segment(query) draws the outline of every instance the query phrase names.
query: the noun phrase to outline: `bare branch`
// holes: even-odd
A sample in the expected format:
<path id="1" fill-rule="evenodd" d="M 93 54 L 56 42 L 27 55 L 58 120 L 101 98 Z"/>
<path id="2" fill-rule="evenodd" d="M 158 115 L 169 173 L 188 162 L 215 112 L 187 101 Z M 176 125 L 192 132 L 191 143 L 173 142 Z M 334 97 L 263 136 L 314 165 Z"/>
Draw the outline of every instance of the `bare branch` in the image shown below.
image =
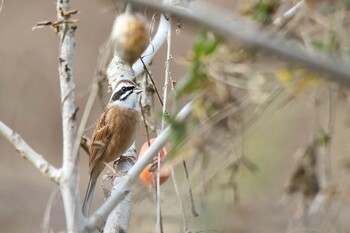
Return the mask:
<path id="1" fill-rule="evenodd" d="M 99 226 L 101 226 L 110 213 L 115 207 L 130 191 L 130 185 L 139 175 L 146 166 L 152 161 L 154 154 L 158 153 L 161 150 L 168 140 L 171 134 L 172 129 L 170 125 L 160 134 L 143 155 L 128 172 L 124 180 L 120 184 L 118 189 L 88 220 L 88 221 L 84 227 L 84 232 L 91 232 Z M 191 113 L 194 103 L 190 102 L 180 111 L 176 118 L 177 121 L 182 121 Z"/>
<path id="2" fill-rule="evenodd" d="M 123 79 L 127 79 L 134 80 L 135 76 L 133 71 L 130 65 L 126 62 L 122 60 L 119 56 L 115 55 L 112 59 L 108 67 L 107 71 L 107 75 L 109 84 L 112 88 L 112 90 L 114 90 L 119 80 Z"/>
<path id="3" fill-rule="evenodd" d="M 133 64 L 132 68 L 134 71 L 136 77 L 140 75 L 144 70 L 144 65 L 145 63 L 148 67 L 149 66 L 154 56 L 163 44 L 165 43 L 169 29 L 168 25 L 169 25 L 168 19 L 163 15 L 165 14 L 161 14 L 157 32 L 150 44 L 147 48 L 142 54 L 141 56 L 143 60 L 143 62 L 139 59 Z"/>
<path id="4" fill-rule="evenodd" d="M 278 27 L 282 27 L 286 24 L 291 20 L 292 20 L 297 13 L 303 8 L 305 1 L 303 0 L 301 0 L 286 12 L 280 17 L 279 17 L 273 21 L 273 24 Z"/>
<path id="5" fill-rule="evenodd" d="M 111 213 L 108 218 L 105 225 L 104 229 L 104 233 L 128 232 L 128 227 L 131 214 L 131 193 L 128 193 L 125 197 L 115 208 Z M 111 194 L 112 195 L 119 190 L 120 185 L 126 177 L 125 176 L 135 162 L 137 158 L 135 147 L 135 142 L 123 155 L 122 159 L 118 160 L 116 165 L 117 175 L 114 180 L 113 184 L 113 188 Z M 129 190 L 132 187 L 130 183 L 130 187 L 126 188 Z"/>
<path id="6" fill-rule="evenodd" d="M 3 8 L 4 2 L 6 0 L 0 0 L 0 13 L 1 13 Z"/>
<path id="7" fill-rule="evenodd" d="M 177 182 L 175 173 L 173 167 L 174 166 L 170 166 L 171 171 L 171 175 L 173 182 L 176 195 L 177 199 L 178 199 L 181 211 L 182 219 L 184 226 L 184 232 L 188 232 L 188 226 L 187 219 L 185 213 L 185 207 L 184 209 L 183 203 L 181 198 L 180 193 Z"/>
<path id="8" fill-rule="evenodd" d="M 64 207 L 67 230 L 67 232 L 76 232 L 80 230 L 83 217 L 81 212 L 78 188 L 78 176 L 77 155 L 73 153 L 73 149 L 76 138 L 76 117 L 77 109 L 75 105 L 75 96 L 74 91 L 75 87 L 73 77 L 73 53 L 75 44 L 74 35 L 77 26 L 66 22 L 57 25 L 56 31 L 58 31 L 60 39 L 59 64 L 59 75 L 61 94 L 62 116 L 63 146 L 63 153 L 62 176 L 60 182 L 60 186 Z M 66 20 L 70 18 L 69 12 L 72 12 L 69 7 L 69 0 L 57 0 L 57 21 Z"/>
<path id="9" fill-rule="evenodd" d="M 29 161 L 45 176 L 49 178 L 56 183 L 59 183 L 61 176 L 60 170 L 59 170 L 46 161 L 43 157 L 43 156 L 34 151 L 20 136 L 1 121 L 0 122 L 0 134 L 6 138 L 9 142 L 11 142 L 16 149 L 23 158 Z"/>
<path id="10" fill-rule="evenodd" d="M 172 34 L 171 27 L 171 17 L 169 17 L 168 24 L 167 45 L 167 51 L 165 65 L 165 74 L 164 79 L 163 94 L 163 98 L 162 113 L 163 115 L 161 123 L 161 131 L 163 131 L 166 125 L 165 118 L 166 114 L 166 110 L 168 91 L 168 85 L 170 78 L 170 62 L 172 58 L 171 57 L 171 38 Z M 156 232 L 159 233 L 163 233 L 162 221 L 161 212 L 160 200 L 161 196 L 160 189 L 160 174 L 161 173 L 157 172 L 156 177 L 156 191 L 157 213 Z M 161 156 L 159 152 L 157 155 L 157 167 L 159 171 L 161 168 Z"/>
<path id="11" fill-rule="evenodd" d="M 145 20 L 139 15 L 132 12 L 131 4 L 128 4 L 126 11 L 124 14 L 118 16 L 115 20 L 112 31 L 111 36 L 114 46 L 114 56 L 108 67 L 107 74 L 109 84 L 112 88 L 113 91 L 120 80 L 126 80 L 124 79 L 135 81 L 135 76 L 130 64 L 132 64 L 139 57 L 146 47 L 149 40 Z M 113 233 L 118 232 L 127 232 L 132 209 L 130 188 L 132 187 L 130 182 L 126 188 L 127 194 L 115 208 L 108 218 L 103 232 Z M 114 180 L 113 190 L 112 193 L 117 191 L 128 177 L 122 175 L 127 173 L 136 160 L 135 141 L 128 150 L 116 161 L 117 175 Z M 135 104 L 136 105 L 140 104 L 138 100 Z"/>
<path id="12" fill-rule="evenodd" d="M 277 36 L 272 37 L 272 34 L 251 27 L 242 22 L 237 21 L 233 22 L 223 17 L 223 13 L 211 9 L 209 10 L 201 8 L 200 9 L 192 8 L 192 12 L 175 7 L 148 0 L 131 0 L 129 1 L 164 11 L 206 27 L 216 33 L 228 38 L 235 38 L 256 47 L 264 50 L 269 53 L 274 54 L 298 63 L 302 66 L 317 70 L 329 74 L 328 78 L 334 81 L 350 85 L 350 68 L 345 62 L 336 59 L 322 58 L 319 54 L 312 55 L 308 54 L 289 41 Z"/>
<path id="13" fill-rule="evenodd" d="M 50 229 L 50 226 L 51 212 L 56 201 L 57 201 L 57 197 L 58 195 L 60 190 L 59 187 L 55 187 L 52 191 L 49 198 L 48 203 L 47 203 L 45 212 L 42 224 L 42 232 L 44 233 L 48 233 L 52 232 L 52 229 Z"/>
<path id="14" fill-rule="evenodd" d="M 74 92 L 75 86 L 73 80 L 73 49 L 75 45 L 74 37 L 74 33 L 77 27 L 72 25 L 66 24 L 62 24 L 60 28 L 60 36 L 61 40 L 59 60 L 59 75 L 61 91 L 62 117 L 63 143 L 63 164 L 62 169 L 65 177 L 69 178 L 72 174 L 76 163 L 76 157 L 72 158 L 73 145 L 74 145 L 76 133 L 76 122 L 75 115 L 76 117 L 75 97 Z M 68 1 L 62 1 L 58 0 L 57 3 L 58 19 L 64 19 L 63 12 L 69 11 Z"/>

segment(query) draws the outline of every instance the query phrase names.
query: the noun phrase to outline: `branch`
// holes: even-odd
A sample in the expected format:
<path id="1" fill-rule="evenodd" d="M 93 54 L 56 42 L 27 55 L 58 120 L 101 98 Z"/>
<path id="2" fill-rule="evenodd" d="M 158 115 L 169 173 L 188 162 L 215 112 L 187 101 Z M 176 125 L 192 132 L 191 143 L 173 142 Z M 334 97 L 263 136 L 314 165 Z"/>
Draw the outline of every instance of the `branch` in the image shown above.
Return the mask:
<path id="1" fill-rule="evenodd" d="M 147 65 L 148 66 L 150 65 L 152 61 L 154 56 L 163 44 L 165 43 L 169 29 L 169 24 L 168 19 L 163 15 L 165 14 L 161 14 L 157 32 L 150 44 L 145 51 L 141 55 L 143 62 L 139 59 L 133 64 L 132 68 L 134 71 L 136 77 L 138 76 L 144 71 L 144 67 L 143 63 Z"/>
<path id="2" fill-rule="evenodd" d="M 0 0 L 0 13 L 1 13 L 3 8 L 4 2 L 6 0 Z"/>
<path id="3" fill-rule="evenodd" d="M 158 153 L 166 143 L 170 137 L 173 127 L 169 126 L 160 134 L 147 150 L 144 154 L 135 164 L 129 171 L 122 182 L 118 188 L 102 206 L 89 218 L 84 228 L 84 232 L 91 232 L 96 229 L 103 224 L 105 220 L 118 203 L 123 200 L 126 195 L 130 192 L 130 186 L 132 183 L 139 175 L 146 166 L 152 161 L 154 154 Z M 183 121 L 191 113 L 194 103 L 190 102 L 180 111 L 176 118 L 177 121 Z"/>
<path id="4" fill-rule="evenodd" d="M 129 1 L 164 11 L 206 27 L 214 32 L 227 38 L 235 38 L 253 46 L 264 50 L 270 53 L 290 60 L 296 62 L 302 66 L 328 74 L 330 80 L 350 85 L 350 70 L 348 65 L 344 61 L 333 59 L 324 59 L 318 54 L 312 55 L 308 54 L 294 45 L 293 43 L 277 36 L 272 37 L 271 33 L 264 32 L 257 29 L 253 29 L 249 26 L 242 22 L 237 21 L 235 22 L 229 21 L 225 18 L 223 13 L 212 9 L 208 10 L 201 8 L 200 9 L 193 7 L 192 10 L 194 13 L 175 7 L 148 0 L 131 0 Z"/>
<path id="5" fill-rule="evenodd" d="M 132 207 L 131 200 L 131 193 L 128 193 L 125 197 L 114 209 L 109 216 L 106 222 L 103 233 L 128 232 L 128 227 L 130 219 Z M 122 159 L 119 160 L 116 165 L 117 175 L 114 180 L 111 195 L 114 195 L 120 188 L 120 186 L 127 177 L 125 175 L 131 168 L 135 162 L 137 158 L 137 156 L 134 142 L 133 144 L 123 155 Z M 131 184 L 127 189 L 130 190 L 131 188 Z"/>
<path id="6" fill-rule="evenodd" d="M 59 63 L 59 74 L 61 93 L 62 115 L 63 144 L 63 163 L 62 168 L 64 177 L 69 179 L 73 172 L 76 162 L 76 156 L 72 157 L 72 153 L 76 135 L 76 121 L 75 117 L 77 112 L 75 105 L 75 97 L 74 92 L 75 86 L 73 80 L 73 50 L 75 45 L 74 34 L 77 27 L 75 25 L 67 24 L 62 24 L 59 30 L 61 42 L 60 46 Z M 64 12 L 70 11 L 69 10 L 68 0 L 62 1 L 63 0 L 58 0 L 57 5 L 58 19 L 64 19 Z"/>
<path id="7" fill-rule="evenodd" d="M 114 55 L 108 67 L 107 71 L 107 75 L 109 84 L 112 88 L 112 90 L 114 90 L 119 80 L 124 79 L 134 80 L 135 76 L 133 71 L 130 65 L 126 62 L 122 60 L 119 56 L 115 55 Z"/>
<path id="8" fill-rule="evenodd" d="M 170 61 L 172 56 L 171 55 L 171 37 L 172 33 L 171 26 L 172 20 L 171 22 L 171 17 L 169 17 L 168 24 L 167 45 L 167 51 L 165 65 L 165 74 L 164 79 L 163 94 L 163 98 L 162 115 L 163 115 L 161 123 L 161 131 L 163 131 L 166 125 L 165 119 L 166 115 L 166 110 L 168 91 L 168 85 L 170 78 Z M 157 172 L 156 177 L 156 193 L 157 211 L 156 232 L 159 233 L 163 233 L 162 221 L 161 212 L 160 200 L 161 196 L 160 189 L 160 174 L 161 173 Z M 157 167 L 159 171 L 161 168 L 161 157 L 159 152 L 157 155 Z"/>
<path id="9" fill-rule="evenodd" d="M 62 176 L 60 182 L 60 186 L 64 207 L 67 232 L 79 232 L 82 225 L 83 218 L 80 206 L 78 187 L 78 176 L 77 155 L 73 153 L 73 149 L 76 138 L 76 117 L 77 109 L 75 105 L 75 96 L 74 91 L 75 87 L 73 79 L 73 51 L 75 45 L 74 34 L 77 26 L 67 22 L 66 22 L 59 25 L 57 29 L 59 33 L 60 40 L 59 63 L 59 75 L 61 94 L 62 116 L 63 146 L 63 153 Z M 66 20 L 70 18 L 70 13 L 69 0 L 57 0 L 57 16 L 58 20 Z"/>
<path id="10" fill-rule="evenodd" d="M 9 142 L 11 142 L 16 149 L 23 158 L 29 161 L 45 176 L 49 178 L 56 183 L 59 183 L 61 176 L 60 170 L 59 170 L 46 161 L 43 157 L 43 156 L 34 151 L 20 136 L 1 121 L 0 122 L 0 134 L 6 138 Z"/>
<path id="11" fill-rule="evenodd" d="M 305 1 L 303 0 L 301 0 L 286 12 L 280 17 L 274 20 L 273 23 L 274 25 L 278 27 L 282 27 L 286 24 L 292 19 L 293 19 L 296 14 L 303 8 Z"/>
<path id="12" fill-rule="evenodd" d="M 113 41 L 114 49 L 114 56 L 107 70 L 107 75 L 109 84 L 114 92 L 117 84 L 120 80 L 135 80 L 135 76 L 130 64 L 132 64 L 138 58 L 145 49 L 149 41 L 146 23 L 144 19 L 139 15 L 132 12 L 132 8 L 130 4 L 128 4 L 125 13 L 116 17 L 111 34 L 111 40 Z M 126 196 L 114 209 L 109 216 L 104 228 L 104 232 L 108 233 L 127 232 L 130 219 L 132 206 L 131 199 L 131 193 L 128 191 Z M 119 157 L 115 165 L 118 174 L 114 179 L 112 193 L 117 192 L 118 188 L 129 178 L 126 176 L 122 176 L 122 174 L 126 174 L 132 166 L 136 160 L 135 141 L 128 150 L 123 155 Z M 132 184 L 129 184 L 125 189 L 130 190 Z M 139 101 L 136 101 L 135 105 L 139 105 Z"/>

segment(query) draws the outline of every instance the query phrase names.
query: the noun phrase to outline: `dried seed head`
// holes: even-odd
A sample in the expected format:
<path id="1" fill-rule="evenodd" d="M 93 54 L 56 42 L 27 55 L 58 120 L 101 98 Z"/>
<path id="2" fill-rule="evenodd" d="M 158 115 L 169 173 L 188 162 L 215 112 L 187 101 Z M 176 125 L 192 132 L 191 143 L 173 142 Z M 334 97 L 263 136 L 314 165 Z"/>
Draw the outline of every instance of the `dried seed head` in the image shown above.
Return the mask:
<path id="1" fill-rule="evenodd" d="M 112 29 L 111 38 L 113 42 L 115 47 L 115 51 L 123 60 L 127 62 L 131 65 L 140 57 L 142 53 L 146 48 L 149 42 L 149 35 L 145 19 L 141 15 L 137 14 L 125 13 L 116 18 Z"/>

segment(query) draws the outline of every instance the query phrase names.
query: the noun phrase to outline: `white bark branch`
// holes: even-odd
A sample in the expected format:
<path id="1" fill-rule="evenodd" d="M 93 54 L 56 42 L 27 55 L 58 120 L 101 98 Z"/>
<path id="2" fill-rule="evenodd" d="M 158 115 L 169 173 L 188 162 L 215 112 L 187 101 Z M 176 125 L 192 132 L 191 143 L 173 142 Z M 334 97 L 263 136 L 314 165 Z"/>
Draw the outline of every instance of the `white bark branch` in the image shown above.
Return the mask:
<path id="1" fill-rule="evenodd" d="M 131 215 L 132 206 L 131 199 L 131 193 L 129 192 L 125 197 L 114 209 L 109 216 L 107 220 L 106 224 L 104 228 L 104 233 L 113 233 L 128 232 L 128 228 Z M 117 173 L 117 177 L 115 177 L 113 184 L 113 188 L 111 194 L 112 195 L 120 190 L 120 186 L 124 181 L 127 177 L 123 173 L 127 173 L 131 168 L 137 159 L 137 156 L 135 146 L 135 142 L 123 155 L 123 160 L 118 163 L 116 167 Z M 130 186 L 126 188 L 129 190 L 131 189 L 131 183 Z"/>
<path id="2" fill-rule="evenodd" d="M 138 57 L 142 51 L 143 50 L 133 51 L 129 50 L 133 48 L 124 48 L 116 46 L 112 60 L 109 65 L 107 71 L 107 76 L 109 84 L 112 88 L 112 90 L 115 90 L 117 83 L 121 80 L 135 80 L 134 73 L 128 61 L 123 60 L 123 58 L 132 58 L 126 53 L 136 52 L 132 55 Z M 110 213 L 104 228 L 104 232 L 109 233 L 128 232 L 128 227 L 130 219 L 132 207 L 131 198 L 131 193 L 127 192 L 124 199 L 123 199 L 115 206 L 114 210 Z M 135 141 L 123 155 L 122 160 L 118 161 L 115 167 L 117 171 L 117 176 L 114 178 L 113 187 L 111 194 L 112 195 L 119 190 L 121 185 L 129 178 L 122 173 L 126 174 L 132 166 L 137 157 L 135 147 Z M 122 41 L 121 38 L 125 39 L 129 25 L 122 25 L 124 24 L 128 24 L 128 20 L 122 18 L 121 21 L 117 16 L 113 27 L 111 36 L 117 41 Z M 127 191 L 131 189 L 131 184 L 129 183 L 126 187 Z M 124 31 L 118 33 L 119 28 L 124 28 Z M 131 11 L 131 6 L 128 5 L 127 11 Z M 129 15 L 122 15 L 121 17 L 132 17 Z M 136 35 L 128 34 L 129 38 Z M 125 14 L 132 14 L 132 12 L 128 12 Z M 123 47 L 123 44 L 119 45 Z M 138 104 L 138 102 L 134 104 Z"/>
<path id="3" fill-rule="evenodd" d="M 130 65 L 126 62 L 122 60 L 119 56 L 115 55 L 112 59 L 109 66 L 108 65 L 107 73 L 108 81 L 113 91 L 116 87 L 116 85 L 119 80 L 124 79 L 134 80 L 134 73 Z"/>
<path id="4" fill-rule="evenodd" d="M 144 62 L 147 67 L 151 64 L 152 61 L 154 56 L 163 44 L 165 43 L 169 29 L 169 24 L 168 19 L 164 16 L 163 12 L 160 17 L 160 19 L 157 32 L 150 44 L 147 48 L 142 54 L 141 56 Z M 133 64 L 132 68 L 134 71 L 136 77 L 140 75 L 144 70 L 143 62 L 139 59 Z"/>
<path id="5" fill-rule="evenodd" d="M 105 220 L 117 204 L 124 199 L 125 196 L 129 194 L 130 190 L 130 186 L 132 183 L 139 175 L 146 166 L 152 161 L 154 154 L 158 153 L 163 147 L 167 142 L 171 134 L 172 129 L 170 125 L 160 134 L 143 155 L 128 172 L 121 183 L 119 187 L 101 207 L 88 219 L 88 221 L 84 227 L 84 232 L 91 232 L 97 228 L 97 227 L 102 225 Z M 180 111 L 176 118 L 177 121 L 183 121 L 191 113 L 194 103 L 190 102 Z"/>
<path id="6" fill-rule="evenodd" d="M 132 205 L 131 200 L 131 193 L 127 192 L 123 200 L 122 198 L 118 204 L 114 206 L 114 210 L 110 213 L 104 228 L 104 232 L 109 233 L 128 232 L 128 227 L 131 214 Z M 118 81 L 122 79 L 134 80 L 134 73 L 130 65 L 126 62 L 122 60 L 119 56 L 115 55 L 112 60 L 107 70 L 107 75 L 109 84 L 112 88 L 114 90 Z M 116 176 L 114 180 L 111 195 L 118 191 L 127 178 L 126 176 Z M 121 161 L 116 167 L 117 173 L 120 175 L 120 173 L 127 173 L 133 164 L 127 161 Z M 131 160 L 136 161 L 137 155 L 136 157 L 135 141 L 130 148 L 122 156 Z M 132 188 L 130 183 L 126 185 L 126 189 L 129 190 Z"/>
<path id="7" fill-rule="evenodd" d="M 74 93 L 75 87 L 73 79 L 73 51 L 75 44 L 74 33 L 77 27 L 69 24 L 62 24 L 60 28 L 60 36 L 61 42 L 60 46 L 59 63 L 59 74 L 61 93 L 62 115 L 63 144 L 63 164 L 62 169 L 65 177 L 70 177 L 75 169 L 76 163 L 76 157 L 72 158 L 73 145 L 74 145 L 76 133 L 76 123 L 75 116 L 76 114 L 75 97 Z M 63 19 L 63 18 L 60 12 L 69 10 L 68 0 L 58 0 L 57 2 L 58 20 Z"/>
<path id="8" fill-rule="evenodd" d="M 59 63 L 59 75 L 61 94 L 62 116 L 63 146 L 63 154 L 62 177 L 60 181 L 60 186 L 64 207 L 67 230 L 67 232 L 79 232 L 82 225 L 82 221 L 83 217 L 81 211 L 78 187 L 78 176 L 77 155 L 73 153 L 73 149 L 76 138 L 76 116 L 77 110 L 75 104 L 75 98 L 74 91 L 75 87 L 73 79 L 73 50 L 75 45 L 74 34 L 76 26 L 69 23 L 63 23 L 58 27 L 61 44 L 60 42 Z M 64 20 L 70 17 L 64 13 L 70 11 L 69 4 L 69 0 L 57 0 L 57 16 L 58 20 Z"/>
<path id="9" fill-rule="evenodd" d="M 45 160 L 42 155 L 39 154 L 35 151 L 14 131 L 1 121 L 0 122 L 0 134 L 6 138 L 9 142 L 11 142 L 18 152 L 22 157 L 30 162 L 45 176 L 49 178 L 56 183 L 59 183 L 61 175 L 60 171 Z"/>
<path id="10" fill-rule="evenodd" d="M 292 19 L 293 19 L 296 14 L 301 10 L 304 5 L 305 1 L 303 0 L 301 0 L 286 12 L 280 17 L 279 17 L 273 21 L 273 24 L 278 27 L 282 27 Z"/>
<path id="11" fill-rule="evenodd" d="M 248 44 L 264 50 L 269 53 L 288 59 L 297 63 L 304 67 L 310 68 L 328 74 L 330 80 L 350 85 L 350 68 L 345 62 L 332 58 L 324 58 L 318 55 L 319 54 L 313 55 L 308 54 L 283 38 L 276 36 L 272 37 L 272 34 L 249 27 L 242 22 L 237 21 L 233 22 L 223 17 L 223 13 L 212 9 L 208 10 L 203 8 L 197 9 L 193 8 L 191 9 L 194 13 L 175 7 L 148 0 L 128 0 L 131 2 L 139 4 L 161 10 L 198 24 L 209 29 L 214 32 L 227 38 L 235 38 Z"/>

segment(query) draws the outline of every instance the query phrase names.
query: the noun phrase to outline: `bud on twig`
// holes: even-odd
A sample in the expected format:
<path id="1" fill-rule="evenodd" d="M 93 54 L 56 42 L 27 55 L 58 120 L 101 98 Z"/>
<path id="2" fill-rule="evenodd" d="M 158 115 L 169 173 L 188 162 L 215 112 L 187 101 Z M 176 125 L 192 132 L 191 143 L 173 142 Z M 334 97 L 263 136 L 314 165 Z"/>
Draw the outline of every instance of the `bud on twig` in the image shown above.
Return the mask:
<path id="1" fill-rule="evenodd" d="M 115 47 L 116 54 L 131 65 L 138 59 L 149 43 L 149 35 L 146 24 L 145 19 L 141 15 L 129 12 L 127 12 L 117 17 L 114 23 L 111 35 L 111 38 Z"/>

